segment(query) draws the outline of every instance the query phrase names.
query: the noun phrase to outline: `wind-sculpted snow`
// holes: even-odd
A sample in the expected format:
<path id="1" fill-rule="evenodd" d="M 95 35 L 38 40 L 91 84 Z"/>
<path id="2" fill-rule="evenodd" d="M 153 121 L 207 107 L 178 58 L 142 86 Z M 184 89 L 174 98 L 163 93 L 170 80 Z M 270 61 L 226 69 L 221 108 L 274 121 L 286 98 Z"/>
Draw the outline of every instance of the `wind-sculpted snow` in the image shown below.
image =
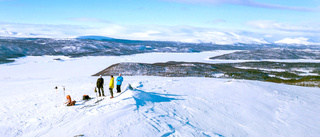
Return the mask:
<path id="1" fill-rule="evenodd" d="M 314 59 L 319 60 L 320 58 L 320 51 L 318 50 L 304 50 L 290 49 L 276 48 L 274 49 L 263 49 L 259 50 L 241 51 L 232 53 L 214 57 L 209 58 L 212 59 L 216 59 L 235 60 L 257 60 L 276 59 Z"/>

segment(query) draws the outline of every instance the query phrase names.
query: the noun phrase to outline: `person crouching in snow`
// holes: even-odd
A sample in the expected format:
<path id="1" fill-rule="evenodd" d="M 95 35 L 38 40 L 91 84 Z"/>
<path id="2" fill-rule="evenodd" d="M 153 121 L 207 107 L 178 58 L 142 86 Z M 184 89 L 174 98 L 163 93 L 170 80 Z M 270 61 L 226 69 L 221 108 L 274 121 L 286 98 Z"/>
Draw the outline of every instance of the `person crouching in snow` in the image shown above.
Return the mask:
<path id="1" fill-rule="evenodd" d="M 101 75 L 100 75 L 98 79 L 97 80 L 97 81 L 96 85 L 98 89 L 99 97 L 101 97 L 100 88 L 102 91 L 102 96 L 106 96 L 104 95 L 104 91 L 103 88 L 104 80 Z"/>
<path id="2" fill-rule="evenodd" d="M 111 96 L 110 98 L 113 98 L 113 94 L 114 82 L 114 78 L 112 74 L 111 77 L 109 85 L 109 88 Z"/>
<path id="3" fill-rule="evenodd" d="M 68 95 L 65 97 L 67 98 L 67 102 L 64 104 L 67 104 L 67 106 L 74 106 L 76 102 L 74 99 L 72 102 L 71 97 L 72 96 Z"/>

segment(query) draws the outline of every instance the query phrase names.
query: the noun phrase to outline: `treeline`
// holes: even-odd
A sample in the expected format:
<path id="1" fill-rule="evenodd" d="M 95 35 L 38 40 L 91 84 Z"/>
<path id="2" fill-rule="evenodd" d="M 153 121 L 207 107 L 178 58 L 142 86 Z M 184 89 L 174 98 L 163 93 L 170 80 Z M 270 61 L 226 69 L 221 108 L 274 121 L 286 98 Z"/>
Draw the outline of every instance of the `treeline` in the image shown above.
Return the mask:
<path id="1" fill-rule="evenodd" d="M 141 76 L 154 76 L 177 77 L 203 77 L 216 78 L 218 73 L 224 75 L 218 75 L 219 78 L 230 78 L 262 81 L 278 83 L 283 83 L 293 85 L 313 87 L 319 87 L 320 83 L 320 76 L 308 76 L 310 75 L 304 76 L 300 75 L 294 70 L 299 69 L 318 69 L 312 67 L 317 67 L 320 63 L 303 63 L 299 65 L 295 65 L 288 63 L 280 63 L 277 68 L 285 70 L 284 72 L 270 71 L 265 68 L 272 67 L 273 62 L 249 62 L 250 66 L 259 66 L 259 68 L 251 69 L 250 68 L 244 69 L 240 67 L 248 68 L 248 63 L 237 63 L 217 64 L 213 64 L 193 62 L 168 62 L 164 63 L 156 63 L 152 64 L 142 63 L 121 63 L 115 64 L 93 75 L 95 76 L 100 75 L 115 75 L 121 72 L 123 75 L 134 76 L 140 75 Z M 259 69 L 261 66 L 263 69 Z M 284 66 L 282 68 L 279 66 Z"/>

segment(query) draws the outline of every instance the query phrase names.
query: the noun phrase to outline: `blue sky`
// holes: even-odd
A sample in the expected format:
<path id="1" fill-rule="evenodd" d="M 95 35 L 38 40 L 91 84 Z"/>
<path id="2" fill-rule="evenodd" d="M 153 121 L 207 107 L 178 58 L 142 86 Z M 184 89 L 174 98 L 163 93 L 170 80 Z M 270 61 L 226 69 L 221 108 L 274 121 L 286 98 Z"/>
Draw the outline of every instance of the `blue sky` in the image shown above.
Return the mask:
<path id="1" fill-rule="evenodd" d="M 82 30 L 74 33 L 73 35 L 85 35 L 89 34 L 123 38 L 152 39 L 158 39 L 155 34 L 159 37 L 163 36 L 167 33 L 178 38 L 184 37 L 188 40 L 197 33 L 204 35 L 206 29 L 212 32 L 220 32 L 227 33 L 231 32 L 248 37 L 255 36 L 260 36 L 256 39 L 269 39 L 273 41 L 285 38 L 308 37 L 315 41 L 320 41 L 317 38 L 320 31 L 320 2 L 316 0 L 215 0 L 0 0 L 0 21 L 3 30 L 25 31 L 22 26 L 34 27 L 34 32 L 29 33 L 39 33 L 35 31 L 40 27 L 47 27 L 53 30 L 55 26 L 59 30 L 68 29 L 67 25 L 72 28 L 81 28 Z M 173 27 L 180 28 L 175 31 L 172 29 Z M 186 36 L 190 33 L 190 37 Z"/>

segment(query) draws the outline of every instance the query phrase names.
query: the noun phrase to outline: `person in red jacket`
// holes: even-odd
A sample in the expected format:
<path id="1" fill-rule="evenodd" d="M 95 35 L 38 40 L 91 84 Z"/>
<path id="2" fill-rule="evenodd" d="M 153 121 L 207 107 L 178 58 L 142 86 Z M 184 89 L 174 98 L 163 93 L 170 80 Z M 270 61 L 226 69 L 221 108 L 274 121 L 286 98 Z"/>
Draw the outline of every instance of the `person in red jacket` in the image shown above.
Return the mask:
<path id="1" fill-rule="evenodd" d="M 74 106 L 76 102 L 74 99 L 72 102 L 71 97 L 72 96 L 68 95 L 66 96 L 67 100 L 67 103 L 66 101 L 67 106 Z"/>

